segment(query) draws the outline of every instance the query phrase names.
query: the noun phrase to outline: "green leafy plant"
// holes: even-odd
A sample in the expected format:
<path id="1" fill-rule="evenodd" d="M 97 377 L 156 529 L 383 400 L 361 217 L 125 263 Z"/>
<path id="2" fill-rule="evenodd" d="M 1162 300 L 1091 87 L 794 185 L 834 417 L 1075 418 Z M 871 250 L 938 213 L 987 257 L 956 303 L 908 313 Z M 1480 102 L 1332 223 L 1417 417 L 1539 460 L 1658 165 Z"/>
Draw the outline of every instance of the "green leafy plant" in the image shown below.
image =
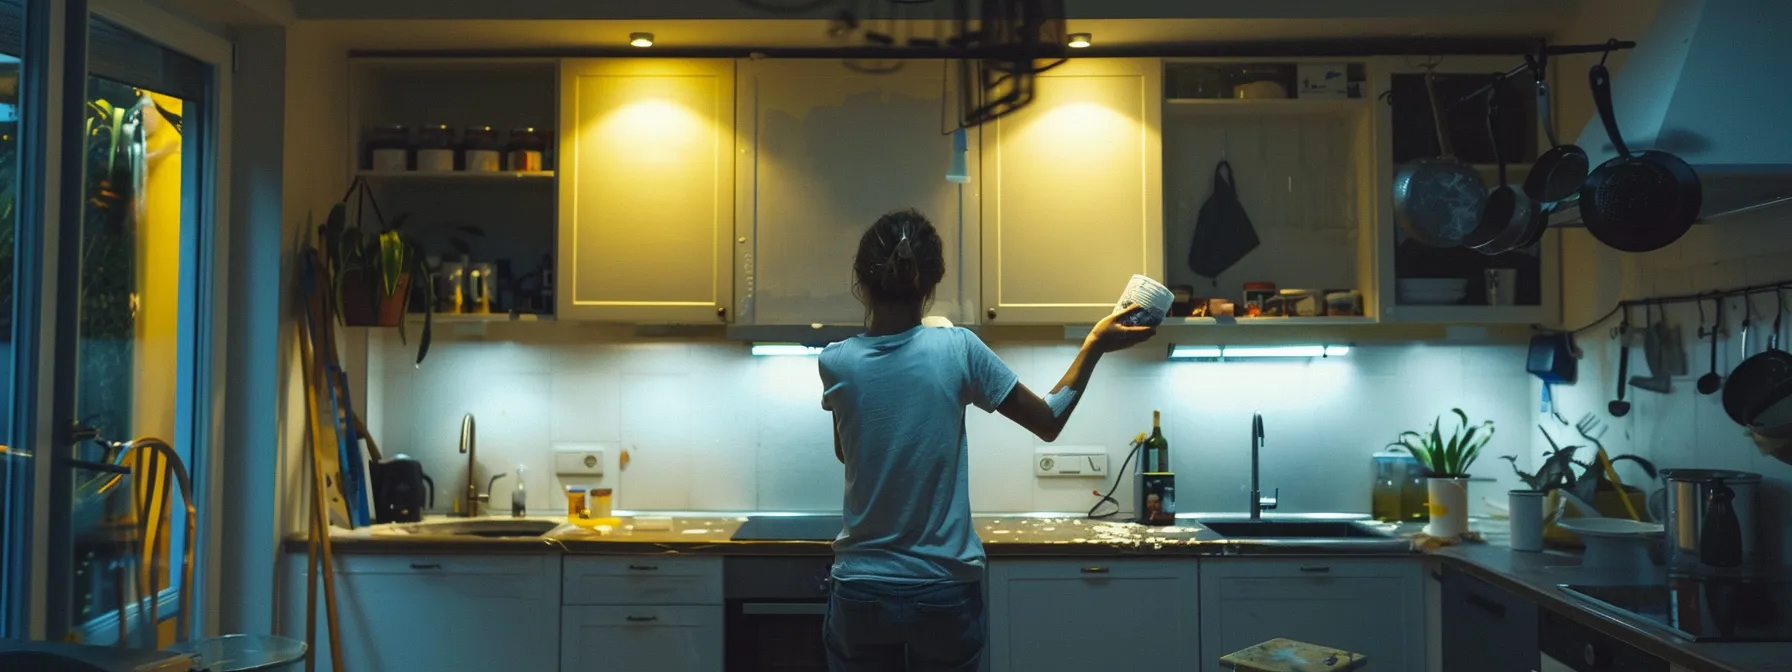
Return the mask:
<path id="1" fill-rule="evenodd" d="M 1585 447 L 1576 445 L 1560 446 L 1541 424 L 1538 428 L 1552 448 L 1543 454 L 1544 460 L 1535 473 L 1528 474 L 1517 467 L 1517 456 L 1500 456 L 1512 464 L 1513 470 L 1529 489 L 1546 493 L 1557 489 L 1565 490 L 1588 502 L 1592 502 L 1598 490 L 1615 488 L 1601 467 L 1592 460 L 1585 461 L 1573 459 L 1578 450 Z M 1625 461 L 1635 462 L 1652 481 L 1657 476 L 1657 470 L 1653 463 L 1642 457 L 1627 454 L 1609 457 L 1613 465 Z M 1599 447 L 1596 440 L 1595 453 Z"/>
<path id="2" fill-rule="evenodd" d="M 1494 426 L 1491 420 L 1472 426 L 1468 417 L 1460 408 L 1451 410 L 1460 420 L 1459 426 L 1447 437 L 1441 430 L 1442 415 L 1436 419 L 1429 433 L 1414 431 L 1402 432 L 1397 441 L 1390 443 L 1388 447 L 1405 447 L 1432 478 L 1467 478 L 1469 469 L 1494 435 Z"/>
<path id="3" fill-rule="evenodd" d="M 346 323 L 343 298 L 347 292 L 365 292 L 366 304 L 376 308 L 393 296 L 407 302 L 413 297 L 419 298 L 425 316 L 416 362 L 421 363 L 426 356 L 431 342 L 434 303 L 433 288 L 422 247 L 403 232 L 408 216 L 402 212 L 387 221 L 373 200 L 370 187 L 357 177 L 341 201 L 334 205 L 319 232 L 319 242 L 329 276 L 329 287 L 335 298 L 336 318 Z M 375 226 L 362 226 L 361 222 L 370 208 Z M 400 319 L 398 326 L 401 339 L 407 342 L 404 321 Z M 359 283 L 344 282 L 348 278 L 359 278 Z"/>

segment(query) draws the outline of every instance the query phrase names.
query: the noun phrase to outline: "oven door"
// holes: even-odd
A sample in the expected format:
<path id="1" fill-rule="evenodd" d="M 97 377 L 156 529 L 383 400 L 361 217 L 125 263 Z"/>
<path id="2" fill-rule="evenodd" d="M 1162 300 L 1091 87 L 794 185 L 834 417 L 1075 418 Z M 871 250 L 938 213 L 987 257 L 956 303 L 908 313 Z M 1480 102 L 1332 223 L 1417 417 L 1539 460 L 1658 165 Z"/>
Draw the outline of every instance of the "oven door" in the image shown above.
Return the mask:
<path id="1" fill-rule="evenodd" d="M 750 600 L 728 600 L 725 624 L 726 640 L 725 671 L 730 672 L 826 672 L 827 668 L 822 636 L 826 601 Z"/>

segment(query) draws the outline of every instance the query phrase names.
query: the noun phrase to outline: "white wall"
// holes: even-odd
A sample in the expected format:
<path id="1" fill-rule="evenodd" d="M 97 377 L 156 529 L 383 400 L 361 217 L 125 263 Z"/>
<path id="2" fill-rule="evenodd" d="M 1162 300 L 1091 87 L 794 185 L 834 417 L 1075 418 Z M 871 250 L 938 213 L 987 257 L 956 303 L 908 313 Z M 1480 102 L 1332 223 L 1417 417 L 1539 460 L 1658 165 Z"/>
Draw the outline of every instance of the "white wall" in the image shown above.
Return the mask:
<path id="1" fill-rule="evenodd" d="M 601 444 L 609 463 L 601 485 L 617 488 L 619 509 L 838 511 L 843 473 L 832 452 L 829 417 L 819 406 L 820 385 L 813 358 L 750 357 L 742 343 L 633 338 L 625 328 L 546 323 L 491 326 L 486 337 L 456 337 L 443 328 L 421 370 L 410 365 L 415 350 L 389 331 L 374 334 L 369 351 L 369 426 L 387 455 L 404 452 L 423 461 L 440 489 L 437 506 L 446 511 L 450 495 L 464 492 L 466 458 L 455 451 L 460 416 L 476 414 L 480 479 L 525 462 L 531 510 L 564 510 L 561 485 L 550 471 L 553 445 Z M 1245 363 L 1169 363 L 1155 344 L 1104 359 L 1082 403 L 1057 446 L 1104 446 L 1117 470 L 1133 436 L 1149 429 L 1152 409 L 1161 408 L 1181 484 L 1179 508 L 1184 511 L 1244 511 L 1248 498 L 1250 412 L 1260 409 L 1268 422 L 1261 477 L 1266 491 L 1280 486 L 1284 512 L 1368 511 L 1369 456 L 1406 428 L 1416 428 L 1455 405 L 1496 421 L 1502 431 L 1474 472 L 1503 480 L 1474 486 L 1480 494 L 1502 493 L 1516 482 L 1500 454 L 1527 454 L 1528 386 L 1520 346 L 1368 346 L 1331 360 Z M 1112 480 L 1033 478 L 1030 457 L 1040 442 L 1001 416 L 969 410 L 972 505 L 978 512 L 1085 511 L 1094 503 L 1090 490 L 1110 488 Z M 1046 389 L 1060 377 L 1076 352 L 1071 341 L 994 342 L 995 351 L 1034 389 Z M 514 480 L 499 481 L 498 511 L 505 510 Z M 615 469 L 618 448 L 629 449 L 633 461 L 625 472 Z M 1130 502 L 1130 478 L 1116 498 Z"/>

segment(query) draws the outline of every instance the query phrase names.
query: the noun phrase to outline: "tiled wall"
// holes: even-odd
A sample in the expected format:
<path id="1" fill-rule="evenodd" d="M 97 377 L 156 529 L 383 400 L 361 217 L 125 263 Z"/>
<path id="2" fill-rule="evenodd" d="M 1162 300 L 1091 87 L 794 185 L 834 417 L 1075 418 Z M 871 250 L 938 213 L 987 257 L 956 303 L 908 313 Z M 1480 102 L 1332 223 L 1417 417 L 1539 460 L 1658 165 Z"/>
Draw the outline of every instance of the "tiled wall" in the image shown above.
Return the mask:
<path id="1" fill-rule="evenodd" d="M 1709 341 L 1697 341 L 1698 308 L 1691 303 L 1675 305 L 1665 312 L 1668 323 L 1682 335 L 1688 374 L 1671 379 L 1672 391 L 1665 395 L 1629 388 L 1632 410 L 1624 419 L 1611 418 L 1604 408 L 1613 395 L 1619 350 L 1610 334 L 1617 320 L 1608 320 L 1578 338 L 1585 353 L 1580 384 L 1556 390 L 1569 421 L 1589 411 L 1613 426 L 1604 442 L 1615 452 L 1631 452 L 1654 460 L 1661 468 L 1708 468 L 1750 471 L 1765 476 L 1758 509 L 1763 544 L 1770 562 L 1792 561 L 1792 535 L 1782 531 L 1792 524 L 1792 466 L 1762 454 L 1722 409 L 1721 395 L 1699 395 L 1695 380 L 1709 369 Z M 1684 239 L 1660 251 L 1638 255 L 1621 255 L 1600 249 L 1596 241 L 1570 239 L 1566 257 L 1581 259 L 1607 270 L 1597 275 L 1571 276 L 1564 284 L 1569 289 L 1570 322 L 1579 327 L 1608 312 L 1618 299 L 1684 294 L 1792 280 L 1792 209 L 1781 208 L 1754 214 L 1733 216 L 1695 227 Z M 1741 360 L 1740 326 L 1743 316 L 1741 299 L 1727 303 L 1725 335 L 1719 341 L 1719 373 L 1726 373 Z M 1768 293 L 1753 297 L 1755 316 L 1750 348 L 1762 349 L 1776 298 Z M 1634 376 L 1650 373 L 1640 348 L 1631 348 L 1631 370 Z M 1715 309 L 1706 302 L 1703 320 L 1708 325 L 1715 317 Z M 1636 310 L 1632 321 L 1643 324 L 1646 313 Z M 1642 479 L 1641 473 L 1626 469 L 1624 477 Z M 1792 310 L 1792 291 L 1784 299 Z M 1573 436 L 1571 429 L 1555 436 Z"/>
<path id="2" fill-rule="evenodd" d="M 551 323 L 490 326 L 484 335 L 457 335 L 443 328 L 423 368 L 411 367 L 413 347 L 399 344 L 396 334 L 376 334 L 370 346 L 369 423 L 386 454 L 405 453 L 422 460 L 444 494 L 464 492 L 465 457 L 456 453 L 459 418 L 475 412 L 481 477 L 525 465 L 531 510 L 564 510 L 560 481 L 550 470 L 555 445 L 601 445 L 608 463 L 601 485 L 617 488 L 619 509 L 838 511 L 842 490 L 842 468 L 833 456 L 829 415 L 820 409 L 814 358 L 752 357 L 741 342 L 640 339 L 614 327 Z M 1510 489 L 1510 469 L 1493 454 L 1525 454 L 1529 395 L 1519 346 L 1368 346 L 1331 360 L 1243 363 L 1169 363 L 1155 344 L 1107 358 L 1057 446 L 1102 446 L 1117 469 L 1133 436 L 1149 428 L 1152 408 L 1162 409 L 1179 479 L 1179 508 L 1184 511 L 1242 511 L 1248 502 L 1249 414 L 1258 409 L 1267 418 L 1261 477 L 1266 491 L 1279 487 L 1285 512 L 1368 511 L 1369 456 L 1397 434 L 1457 405 L 1498 422 L 1503 432 L 1475 472 L 1504 480 L 1474 486 L 1489 495 Z M 981 512 L 1086 511 L 1112 480 L 1036 479 L 1030 457 L 1042 443 L 1004 418 L 969 410 L 972 505 Z M 1032 388 L 1047 388 L 1059 378 L 1076 352 L 1071 342 L 994 343 L 995 349 Z M 508 506 L 513 479 L 498 481 L 500 510 Z M 627 470 L 616 469 L 622 447 L 632 455 Z M 1123 479 L 1117 499 L 1130 501 L 1130 479 Z"/>

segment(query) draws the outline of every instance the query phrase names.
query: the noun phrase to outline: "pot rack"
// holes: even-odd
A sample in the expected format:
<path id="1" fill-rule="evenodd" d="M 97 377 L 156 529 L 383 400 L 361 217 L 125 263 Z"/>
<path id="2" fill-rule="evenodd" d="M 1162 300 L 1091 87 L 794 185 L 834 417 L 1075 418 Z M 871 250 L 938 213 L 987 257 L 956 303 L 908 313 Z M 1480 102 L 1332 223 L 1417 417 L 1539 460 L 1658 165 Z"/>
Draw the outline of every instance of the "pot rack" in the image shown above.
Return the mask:
<path id="1" fill-rule="evenodd" d="M 1548 58 L 1553 56 L 1602 53 L 1601 64 L 1614 51 L 1628 50 L 1636 47 L 1636 42 L 1611 39 L 1604 43 L 1593 45 L 1561 45 L 1553 47 L 1539 44 L 1537 49 L 1525 55 L 1525 62 L 1502 73 L 1495 74 L 1489 83 L 1458 99 L 1450 105 L 1451 109 L 1470 101 L 1480 99 L 1507 80 L 1524 73 L 1546 67 Z"/>
<path id="2" fill-rule="evenodd" d="M 1619 301 L 1613 308 L 1601 317 L 1581 327 L 1571 330 L 1538 329 L 1550 333 L 1565 333 L 1576 335 L 1593 330 L 1628 309 L 1638 307 L 1656 307 L 1675 304 L 1722 300 L 1737 297 L 1750 297 L 1757 294 L 1774 293 L 1782 293 L 1792 289 L 1792 278 L 1771 283 L 1767 283 L 1729 289 L 1714 290 L 1690 294 L 1671 295 Z"/>
<path id="3" fill-rule="evenodd" d="M 1611 41 L 1595 44 L 1551 45 L 1531 38 L 1444 38 L 1400 37 L 1392 38 L 1272 40 L 1243 42 L 1172 42 L 1090 47 L 1072 50 L 1067 47 L 1025 48 L 1024 54 L 1046 58 L 1270 58 L 1406 56 L 1553 56 L 1599 53 L 1636 47 L 1633 41 Z M 769 46 L 655 47 L 647 50 L 633 47 L 400 50 L 350 50 L 350 58 L 548 58 L 561 57 L 855 59 L 864 60 L 1005 59 L 1023 55 L 1022 47 L 1004 45 L 969 48 L 948 45 L 914 46 L 784 47 Z M 1528 64 L 1512 70 L 1514 74 L 1528 68 Z"/>

